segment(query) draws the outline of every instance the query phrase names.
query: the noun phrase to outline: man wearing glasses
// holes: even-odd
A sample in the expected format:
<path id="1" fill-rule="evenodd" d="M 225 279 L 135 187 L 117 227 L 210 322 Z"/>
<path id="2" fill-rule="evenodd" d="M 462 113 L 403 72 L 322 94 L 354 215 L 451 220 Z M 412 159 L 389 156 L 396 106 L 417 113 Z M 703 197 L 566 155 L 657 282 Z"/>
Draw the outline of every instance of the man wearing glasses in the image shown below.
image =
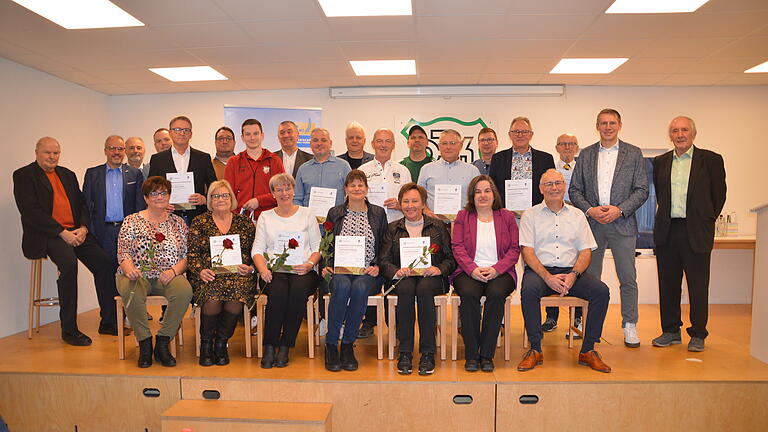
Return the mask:
<path id="1" fill-rule="evenodd" d="M 542 174 L 547 170 L 555 167 L 554 160 L 551 154 L 531 148 L 530 142 L 534 134 L 530 120 L 525 117 L 516 117 L 510 124 L 509 137 L 512 143 L 512 148 L 496 153 L 492 158 L 489 173 L 501 195 L 502 201 L 507 209 L 513 210 L 519 215 L 525 210 L 543 201 L 543 196 L 538 187 Z M 526 192 L 517 196 L 516 202 L 507 202 L 508 194 L 506 193 L 508 184 L 517 190 L 525 190 Z"/>
<path id="2" fill-rule="evenodd" d="M 619 139 L 618 134 L 622 126 L 620 113 L 613 109 L 603 109 L 597 115 L 596 128 L 600 136 L 600 141 L 584 149 L 574 170 L 569 192 L 572 203 L 586 214 L 598 246 L 594 253 L 588 272 L 597 278 L 601 277 L 605 249 L 610 247 L 620 285 L 622 323 L 625 347 L 638 348 L 640 343 L 636 327 L 638 319 L 638 292 L 635 262 L 635 249 L 638 230 L 635 212 L 646 201 L 649 192 L 645 162 L 639 148 Z"/>
<path id="3" fill-rule="evenodd" d="M 478 147 L 480 154 L 480 158 L 474 160 L 472 164 L 477 167 L 481 174 L 488 175 L 490 166 L 491 160 L 496 151 L 498 144 L 496 133 L 492 128 L 486 128 L 482 128 L 478 134 Z"/>
<path id="4" fill-rule="evenodd" d="M 151 157 L 149 176 L 161 176 L 165 177 L 170 173 L 184 173 L 189 172 L 193 173 L 194 193 L 189 196 L 188 203 L 176 205 L 174 213 L 183 218 L 189 226 L 193 217 L 206 212 L 206 188 L 217 179 L 209 154 L 193 148 L 189 145 L 192 135 L 192 122 L 187 116 L 176 116 L 169 123 L 170 136 L 173 142 L 172 146 L 167 150 L 155 154 Z"/>
<path id="5" fill-rule="evenodd" d="M 517 367 L 518 371 L 530 370 L 543 363 L 541 317 L 541 297 L 552 295 L 572 296 L 587 300 L 589 304 L 585 335 L 578 358 L 578 364 L 590 367 L 596 371 L 608 373 L 611 369 L 594 349 L 595 344 L 600 341 L 603 325 L 609 302 L 610 292 L 605 283 L 585 271 L 589 265 L 592 253 L 597 244 L 584 214 L 579 209 L 564 203 L 565 183 L 563 175 L 553 168 L 543 174 L 538 188 L 543 195 L 544 202 L 527 209 L 521 219 L 519 234 L 521 252 L 526 264 L 521 286 L 521 306 L 528 338 L 531 348 L 524 355 Z"/>
<path id="6" fill-rule="evenodd" d="M 212 164 L 218 180 L 224 179 L 224 173 L 228 160 L 234 155 L 235 141 L 235 136 L 233 131 L 227 126 L 222 126 L 215 132 L 215 141 L 216 155 L 212 160 Z"/>

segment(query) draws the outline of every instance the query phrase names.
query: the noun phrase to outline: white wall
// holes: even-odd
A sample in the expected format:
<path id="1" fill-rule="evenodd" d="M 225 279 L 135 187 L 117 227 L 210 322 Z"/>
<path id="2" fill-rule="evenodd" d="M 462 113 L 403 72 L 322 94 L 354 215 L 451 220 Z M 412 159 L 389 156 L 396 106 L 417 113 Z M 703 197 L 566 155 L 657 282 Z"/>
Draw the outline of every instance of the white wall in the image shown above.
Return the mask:
<path id="1" fill-rule="evenodd" d="M 5 188 L 0 207 L 4 227 L 0 239 L 7 245 L 0 254 L 2 291 L 0 306 L 0 336 L 23 330 L 26 325 L 28 266 L 20 251 L 20 222 L 12 195 L 11 171 L 32 161 L 34 143 L 40 136 L 51 135 L 59 139 L 63 147 L 62 164 L 76 171 L 81 177 L 87 167 L 103 162 L 102 143 L 107 134 L 142 136 L 151 150 L 151 133 L 175 115 L 188 114 L 194 124 L 193 146 L 213 153 L 213 133 L 223 122 L 223 105 L 282 107 L 323 107 L 323 125 L 330 129 L 337 153 L 344 152 L 344 126 L 356 119 L 371 132 L 378 127 L 401 128 L 398 122 L 413 117 L 421 121 L 448 114 L 467 119 L 482 116 L 495 122 L 494 127 L 503 134 L 512 118 L 521 114 L 531 118 L 535 132 L 533 146 L 553 153 L 556 136 L 567 131 L 575 133 L 584 147 L 598 139 L 594 127 L 595 114 L 603 107 L 613 107 L 621 112 L 624 120 L 623 139 L 644 148 L 671 148 L 666 137 L 666 126 L 674 115 L 689 115 L 696 120 L 699 131 L 697 145 L 717 151 L 725 157 L 729 190 L 726 211 L 738 211 L 741 234 L 754 235 L 755 219 L 747 209 L 768 201 L 768 190 L 759 182 L 765 153 L 761 127 L 768 116 L 768 86 L 732 87 L 568 87 L 564 96 L 557 98 L 463 98 L 334 100 L 329 98 L 327 89 L 252 91 L 120 96 L 106 96 L 0 58 L 0 117 L 3 123 L 0 133 L 8 151 L 2 161 Z M 92 284 L 83 283 L 80 310 L 95 307 Z M 48 263 L 44 277 L 47 290 L 53 293 L 55 272 Z M 397 157 L 405 155 L 405 140 L 398 138 Z M 503 138 L 501 148 L 509 147 Z M 56 317 L 55 309 L 47 317 Z"/>
<path id="2" fill-rule="evenodd" d="M 62 148 L 60 163 L 76 172 L 81 180 L 86 168 L 104 160 L 103 141 L 110 131 L 107 96 L 10 61 L 0 57 L 0 142 L 3 146 L 0 174 L 0 184 L 7 185 L 0 190 L 0 282 L 0 337 L 26 329 L 29 273 L 30 265 L 21 252 L 21 222 L 13 196 L 12 171 L 34 161 L 34 145 L 41 136 L 49 135 L 58 139 Z M 79 273 L 80 285 L 79 311 L 92 310 L 97 305 L 91 274 L 81 264 Z M 49 261 L 43 266 L 43 297 L 56 296 L 56 270 Z M 43 313 L 44 322 L 58 320 L 58 308 L 44 308 Z M 97 329 L 82 329 L 94 335 Z"/>

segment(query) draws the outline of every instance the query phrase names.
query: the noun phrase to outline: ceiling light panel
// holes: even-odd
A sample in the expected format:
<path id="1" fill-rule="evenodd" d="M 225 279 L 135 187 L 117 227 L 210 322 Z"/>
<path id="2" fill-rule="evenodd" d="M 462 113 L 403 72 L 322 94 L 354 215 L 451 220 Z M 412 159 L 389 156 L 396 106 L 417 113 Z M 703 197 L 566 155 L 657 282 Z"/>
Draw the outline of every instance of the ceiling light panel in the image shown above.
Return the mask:
<path id="1" fill-rule="evenodd" d="M 768 73 L 768 61 L 753 67 L 745 71 L 745 73 Z"/>
<path id="2" fill-rule="evenodd" d="M 327 17 L 349 17 L 372 16 L 409 16 L 413 14 L 412 9 L 411 0 L 317 0 Z"/>
<path id="3" fill-rule="evenodd" d="M 639 14 L 662 13 L 687 13 L 694 12 L 710 0 L 617 0 L 604 12 L 607 14 Z"/>
<path id="4" fill-rule="evenodd" d="M 550 72 L 550 74 L 606 74 L 610 73 L 628 60 L 628 58 L 563 58 Z"/>
<path id="5" fill-rule="evenodd" d="M 416 67 L 415 60 L 371 60 L 369 61 L 350 61 L 352 68 L 357 76 L 381 76 L 404 75 L 416 75 Z"/>
<path id="6" fill-rule="evenodd" d="M 108 0 L 72 0 L 68 1 L 56 0 L 12 0 L 16 3 L 49 20 L 67 29 L 85 29 L 145 26 L 145 24 L 123 10 Z"/>
<path id="7" fill-rule="evenodd" d="M 149 68 L 150 71 L 174 82 L 204 81 L 227 80 L 228 78 L 209 66 L 197 66 L 193 67 L 181 67 L 159 68 Z"/>

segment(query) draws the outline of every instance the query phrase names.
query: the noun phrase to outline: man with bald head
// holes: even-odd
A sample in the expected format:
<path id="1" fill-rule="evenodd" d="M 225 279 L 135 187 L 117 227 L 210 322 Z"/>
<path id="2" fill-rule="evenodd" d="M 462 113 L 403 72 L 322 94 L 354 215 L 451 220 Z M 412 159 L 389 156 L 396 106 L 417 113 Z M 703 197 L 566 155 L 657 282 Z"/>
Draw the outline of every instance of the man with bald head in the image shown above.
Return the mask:
<path id="1" fill-rule="evenodd" d="M 710 258 L 714 240 L 714 224 L 724 205 L 726 198 L 726 184 L 723 158 L 717 153 L 694 146 L 694 140 L 697 134 L 695 122 L 690 117 L 680 116 L 672 120 L 667 130 L 674 149 L 653 159 L 653 180 L 657 196 L 657 209 L 654 228 L 654 236 L 659 284 L 659 295 L 662 335 L 652 341 L 653 346 L 664 347 L 681 343 L 680 329 L 682 325 L 680 305 L 682 275 L 686 277 L 690 304 L 689 351 L 699 352 L 704 350 L 704 340 L 708 334 L 706 328 L 708 317 L 708 291 L 710 268 Z"/>
<path id="2" fill-rule="evenodd" d="M 60 276 L 57 281 L 62 338 L 66 343 L 77 346 L 86 346 L 92 343 L 91 339 L 79 330 L 77 323 L 77 276 L 79 259 L 92 272 L 101 310 L 99 333 L 117 335 L 115 304 L 113 298 L 116 292 L 114 274 L 107 256 L 88 229 L 89 217 L 85 201 L 74 172 L 58 165 L 61 149 L 57 140 L 51 137 L 43 137 L 37 143 L 35 149 L 36 160 L 28 165 L 18 169 L 13 174 L 15 200 L 21 216 L 22 228 L 22 250 L 25 257 L 31 260 L 48 257 L 57 267 Z"/>
<path id="3" fill-rule="evenodd" d="M 125 141 L 127 164 L 139 170 L 144 174 L 143 169 L 146 168 L 148 174 L 148 165 L 143 164 L 146 150 L 143 140 L 139 137 L 130 137 Z"/>
<path id="4" fill-rule="evenodd" d="M 335 205 L 341 205 L 345 199 L 344 185 L 347 175 L 351 169 L 347 162 L 331 154 L 332 144 L 329 131 L 323 128 L 315 128 L 310 134 L 310 146 L 314 157 L 299 167 L 296 179 L 294 203 L 308 208 L 312 189 L 316 187 L 337 190 Z"/>
<path id="5" fill-rule="evenodd" d="M 397 198 L 401 186 L 411 182 L 410 171 L 402 164 L 392 161 L 391 156 L 396 144 L 393 130 L 383 128 L 377 130 L 374 134 L 371 144 L 374 150 L 374 159 L 361 165 L 359 169 L 365 173 L 368 180 L 369 190 L 373 187 L 384 186 L 385 196 L 383 203 L 374 203 L 382 206 L 386 209 L 388 222 L 392 222 L 403 217 Z"/>

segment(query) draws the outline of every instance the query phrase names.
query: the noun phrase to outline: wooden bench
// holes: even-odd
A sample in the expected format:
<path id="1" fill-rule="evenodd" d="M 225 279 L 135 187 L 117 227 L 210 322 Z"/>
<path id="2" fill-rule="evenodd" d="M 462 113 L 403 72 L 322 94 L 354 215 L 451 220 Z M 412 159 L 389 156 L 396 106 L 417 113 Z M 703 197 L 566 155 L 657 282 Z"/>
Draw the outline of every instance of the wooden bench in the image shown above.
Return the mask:
<path id="1" fill-rule="evenodd" d="M 180 400 L 161 415 L 162 431 L 166 432 L 182 430 L 189 427 L 196 432 L 237 432 L 254 431 L 287 432 L 331 432 L 331 404 L 325 403 L 225 401 L 214 400 Z"/>

